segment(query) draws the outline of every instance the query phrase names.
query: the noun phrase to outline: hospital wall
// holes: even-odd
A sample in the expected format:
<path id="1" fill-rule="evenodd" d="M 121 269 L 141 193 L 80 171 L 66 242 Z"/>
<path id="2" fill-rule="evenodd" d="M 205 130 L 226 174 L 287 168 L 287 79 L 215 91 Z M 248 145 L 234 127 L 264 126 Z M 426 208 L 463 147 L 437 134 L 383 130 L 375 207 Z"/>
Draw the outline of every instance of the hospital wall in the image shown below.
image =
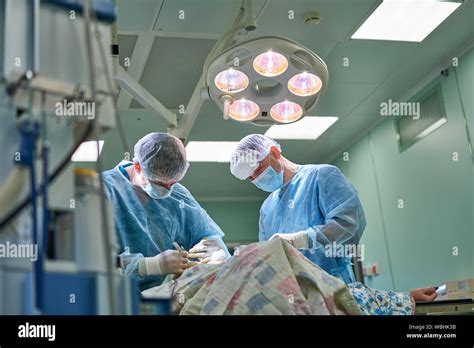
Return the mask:
<path id="1" fill-rule="evenodd" d="M 344 173 L 357 189 L 364 207 L 368 223 L 361 241 L 365 248 L 364 266 L 375 264 L 379 265 L 380 275 L 366 278 L 366 284 L 375 288 L 401 290 L 438 284 L 446 280 L 474 278 L 474 189 L 473 160 L 469 147 L 468 128 L 472 139 L 474 135 L 473 123 L 474 71 L 474 48 L 460 58 L 458 68 L 451 67 L 448 77 L 438 77 L 422 90 L 420 94 L 437 84 L 441 85 L 442 94 L 448 122 L 401 153 L 397 141 L 397 135 L 394 119 L 387 119 L 343 152 L 334 162 Z M 458 160 L 453 160 L 455 151 L 458 155 Z M 403 207 L 399 206 L 402 199 Z"/>
<path id="2" fill-rule="evenodd" d="M 251 243 L 258 241 L 258 227 L 259 211 L 263 201 L 252 200 L 250 201 L 202 201 L 198 201 L 201 205 L 221 228 L 225 233 L 225 242 L 230 245 L 237 244 L 237 245 Z"/>

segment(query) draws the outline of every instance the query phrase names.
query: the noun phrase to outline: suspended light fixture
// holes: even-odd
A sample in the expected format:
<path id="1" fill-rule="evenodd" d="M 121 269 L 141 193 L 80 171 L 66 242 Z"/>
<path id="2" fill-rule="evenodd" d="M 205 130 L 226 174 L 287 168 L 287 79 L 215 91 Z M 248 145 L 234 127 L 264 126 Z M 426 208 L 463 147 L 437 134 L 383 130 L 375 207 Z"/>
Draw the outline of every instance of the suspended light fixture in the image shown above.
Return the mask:
<path id="1" fill-rule="evenodd" d="M 256 72 L 263 76 L 272 77 L 280 75 L 285 72 L 288 67 L 288 60 L 283 55 L 279 53 L 273 52 L 270 49 L 269 51 L 261 54 L 256 57 L 253 62 L 253 67 Z"/>
<path id="2" fill-rule="evenodd" d="M 239 121 L 250 121 L 256 118 L 260 114 L 260 110 L 257 104 L 249 100 L 243 99 L 239 99 L 241 100 L 236 100 L 231 103 L 229 107 L 229 116 L 233 119 Z"/>
<path id="3" fill-rule="evenodd" d="M 220 91 L 228 93 L 237 93 L 242 91 L 247 87 L 249 83 L 249 79 L 245 74 L 240 71 L 232 69 L 227 69 L 227 70 L 220 72 L 216 77 L 214 81 L 216 86 Z"/>
<path id="4" fill-rule="evenodd" d="M 304 72 L 291 77 L 288 83 L 288 89 L 294 94 L 298 96 L 303 96 L 301 97 L 310 96 L 316 94 L 321 89 L 322 85 L 321 79 L 315 75 L 305 72 Z"/>
<path id="5" fill-rule="evenodd" d="M 302 107 L 298 104 L 290 101 L 283 101 L 272 106 L 270 113 L 271 117 L 276 121 L 280 123 L 291 123 L 301 118 L 303 111 Z"/>
<path id="6" fill-rule="evenodd" d="M 278 37 L 261 37 L 238 44 L 220 53 L 207 64 L 205 69 L 206 87 L 203 91 L 203 95 L 214 100 L 223 112 L 225 119 L 229 118 L 241 122 L 250 122 L 256 125 L 268 126 L 275 124 L 285 124 L 297 121 L 316 105 L 320 95 L 326 90 L 328 81 L 328 69 L 323 60 L 312 51 L 289 39 Z"/>

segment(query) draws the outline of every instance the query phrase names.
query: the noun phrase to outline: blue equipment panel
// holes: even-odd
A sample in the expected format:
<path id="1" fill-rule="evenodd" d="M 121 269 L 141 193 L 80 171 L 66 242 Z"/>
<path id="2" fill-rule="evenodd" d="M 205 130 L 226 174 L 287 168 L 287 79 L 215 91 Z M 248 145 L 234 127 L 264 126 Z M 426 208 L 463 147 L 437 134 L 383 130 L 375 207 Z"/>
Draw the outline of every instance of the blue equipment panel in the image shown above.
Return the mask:
<path id="1" fill-rule="evenodd" d="M 96 278 L 93 274 L 81 273 L 44 273 L 44 314 L 49 315 L 92 315 L 97 314 L 97 307 Z M 34 309 L 30 301 L 32 290 L 32 273 L 27 273 L 25 283 L 25 314 L 34 314 Z"/>
<path id="2" fill-rule="evenodd" d="M 94 0 L 91 2 L 91 6 L 95 13 L 97 18 L 104 21 L 109 22 L 114 22 L 116 19 L 116 10 L 115 6 L 111 0 Z M 69 10 L 73 10 L 82 13 L 83 9 L 83 0 L 43 0 L 43 2 L 55 5 Z"/>

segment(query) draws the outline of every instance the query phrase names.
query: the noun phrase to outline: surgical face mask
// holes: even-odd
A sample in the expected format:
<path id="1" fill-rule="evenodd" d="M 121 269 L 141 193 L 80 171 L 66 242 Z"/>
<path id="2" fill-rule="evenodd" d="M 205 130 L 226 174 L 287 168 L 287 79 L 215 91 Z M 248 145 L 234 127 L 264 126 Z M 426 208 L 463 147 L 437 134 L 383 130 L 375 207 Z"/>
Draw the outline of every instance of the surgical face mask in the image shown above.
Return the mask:
<path id="1" fill-rule="evenodd" d="M 284 171 L 279 172 L 279 173 L 274 170 L 270 164 L 257 178 L 252 181 L 253 184 L 262 190 L 268 192 L 272 192 L 282 187 L 284 183 Z"/>
<path id="2" fill-rule="evenodd" d="M 173 188 L 173 186 L 172 185 L 170 190 L 162 186 L 156 184 L 150 183 L 148 183 L 146 184 L 141 185 L 142 188 L 151 198 L 156 199 L 161 199 L 166 198 L 170 196 Z"/>

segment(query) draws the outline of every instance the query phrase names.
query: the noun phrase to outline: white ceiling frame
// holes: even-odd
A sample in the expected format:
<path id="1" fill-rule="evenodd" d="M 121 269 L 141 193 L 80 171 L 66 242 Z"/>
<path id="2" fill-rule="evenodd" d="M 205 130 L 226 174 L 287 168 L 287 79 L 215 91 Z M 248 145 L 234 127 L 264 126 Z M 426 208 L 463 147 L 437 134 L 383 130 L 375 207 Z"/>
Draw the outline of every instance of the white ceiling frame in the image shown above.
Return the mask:
<path id="1" fill-rule="evenodd" d="M 130 59 L 131 64 L 127 71 L 128 75 L 130 76 L 139 83 L 140 80 L 147 62 L 156 37 L 184 38 L 199 39 L 210 39 L 217 40 L 220 36 L 216 34 L 190 33 L 180 33 L 148 32 L 119 32 L 119 35 L 138 35 L 137 41 Z M 128 93 L 121 90 L 117 102 L 117 106 L 118 110 L 129 110 L 133 99 Z"/>
<path id="2" fill-rule="evenodd" d="M 184 113 L 180 119 L 177 127 L 170 128 L 168 131 L 172 134 L 179 138 L 186 140 L 190 133 L 192 128 L 203 105 L 204 101 L 201 91 L 203 87 L 203 76 L 201 73 L 201 76 L 195 87 L 193 92 L 189 100 Z"/>
<path id="3" fill-rule="evenodd" d="M 149 32 L 147 33 L 139 32 L 137 42 L 134 48 L 131 59 L 132 63 L 127 72 L 120 66 L 118 75 L 116 78 L 121 84 L 128 85 L 128 93 L 124 93 L 123 85 L 117 101 L 117 106 L 119 110 L 129 110 L 133 99 L 132 94 L 139 103 L 149 110 L 157 112 L 160 116 L 164 117 L 165 123 L 170 133 L 180 138 L 185 139 L 189 134 L 201 108 L 204 102 L 201 96 L 201 89 L 203 85 L 202 75 L 198 82 L 186 107 L 184 115 L 180 119 L 179 126 L 177 123 L 175 114 L 168 109 L 166 113 L 163 105 L 155 98 L 142 86 L 138 82 L 141 78 L 144 69 L 156 37 L 184 38 L 199 39 L 210 39 L 217 40 L 220 36 L 216 34 L 190 33 L 181 33 Z M 121 32 L 118 34 L 129 35 L 137 35 L 132 32 Z"/>
<path id="4" fill-rule="evenodd" d="M 202 94 L 202 90 L 205 78 L 202 74 L 193 92 L 182 117 L 176 123 L 176 115 L 167 109 L 142 86 L 139 83 L 142 74 L 146 64 L 156 37 L 188 38 L 193 39 L 211 39 L 218 40 L 222 35 L 213 34 L 184 32 L 172 32 L 154 31 L 162 6 L 158 5 L 148 32 L 124 31 L 119 32 L 119 34 L 126 35 L 139 35 L 133 51 L 131 59 L 131 65 L 128 70 L 128 73 L 122 68 L 117 78 L 138 101 L 149 110 L 156 111 L 159 115 L 163 117 L 170 133 L 184 140 L 186 140 L 205 101 Z M 129 109 L 133 98 L 121 89 L 117 102 L 118 110 Z M 251 9 L 252 5 L 252 0 L 243 2 L 244 6 Z M 257 15 L 260 16 L 268 4 L 267 0 Z"/>
<path id="5" fill-rule="evenodd" d="M 122 31 L 117 34 L 122 35 L 136 35 L 138 38 L 130 58 L 131 64 L 127 72 L 119 65 L 116 80 L 122 88 L 117 99 L 117 106 L 118 110 L 129 110 L 133 99 L 137 100 L 140 104 L 150 111 L 155 112 L 162 118 L 167 128 L 171 130 L 176 136 L 184 138 L 188 136 L 204 101 L 200 96 L 200 89 L 202 85 L 202 80 L 200 79 L 187 105 L 186 112 L 181 119 L 180 125 L 178 128 L 176 113 L 168 109 L 144 88 L 138 81 L 140 81 L 156 37 L 199 39 L 217 40 L 221 35 L 215 34 L 184 32 L 172 32 L 154 31 L 162 6 L 158 5 L 156 10 L 148 32 L 132 31 Z"/>
<path id="6" fill-rule="evenodd" d="M 161 117 L 167 127 L 177 127 L 177 121 L 176 114 L 172 112 L 168 109 L 140 84 L 119 65 L 115 80 L 129 96 L 133 97 L 138 102 L 148 110 L 155 113 L 160 117 Z"/>
<path id="7" fill-rule="evenodd" d="M 130 66 L 127 71 L 128 75 L 132 77 L 136 81 L 140 81 L 142 74 L 146 64 L 155 39 L 155 35 L 150 32 L 143 32 L 139 34 L 132 54 L 130 58 Z M 129 109 L 132 102 L 133 98 L 122 89 L 119 94 L 117 101 L 117 108 L 120 112 L 120 110 L 125 110 Z"/>
<path id="8" fill-rule="evenodd" d="M 156 37 L 173 38 L 199 39 L 216 40 L 221 36 L 218 34 L 206 33 L 188 32 L 171 32 L 157 31 L 149 32 Z M 137 31 L 121 31 L 117 34 L 121 35 L 138 36 L 145 32 Z"/>

